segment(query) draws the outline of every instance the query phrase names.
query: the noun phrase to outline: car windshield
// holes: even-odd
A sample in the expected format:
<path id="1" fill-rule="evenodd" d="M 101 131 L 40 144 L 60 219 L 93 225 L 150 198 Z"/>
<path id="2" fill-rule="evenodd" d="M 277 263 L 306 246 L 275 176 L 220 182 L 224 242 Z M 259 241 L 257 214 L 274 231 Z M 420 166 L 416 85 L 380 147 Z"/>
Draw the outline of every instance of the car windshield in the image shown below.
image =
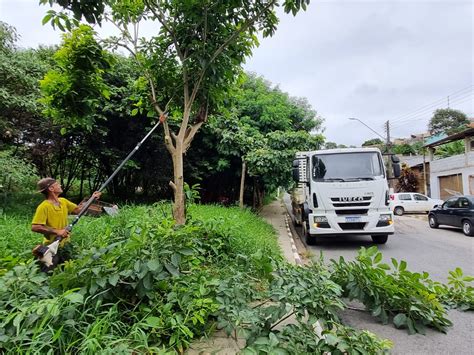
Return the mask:
<path id="1" fill-rule="evenodd" d="M 379 153 L 375 152 L 353 152 L 355 153 L 326 154 L 314 155 L 312 158 L 312 178 L 316 181 L 324 181 L 328 182 L 341 181 L 356 181 L 371 180 L 384 177 L 384 171 L 381 157 Z"/>

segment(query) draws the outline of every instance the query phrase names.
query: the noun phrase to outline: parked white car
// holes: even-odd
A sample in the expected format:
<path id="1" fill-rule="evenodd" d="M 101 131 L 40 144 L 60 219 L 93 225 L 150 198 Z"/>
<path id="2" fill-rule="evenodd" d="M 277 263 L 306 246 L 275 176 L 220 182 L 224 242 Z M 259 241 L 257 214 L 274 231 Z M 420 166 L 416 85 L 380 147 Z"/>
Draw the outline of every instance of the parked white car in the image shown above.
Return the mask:
<path id="1" fill-rule="evenodd" d="M 433 199 L 422 194 L 409 192 L 403 193 L 395 193 L 390 195 L 389 205 L 394 214 L 400 216 L 407 212 L 428 212 L 433 209 L 443 204 L 444 202 L 443 200 Z"/>

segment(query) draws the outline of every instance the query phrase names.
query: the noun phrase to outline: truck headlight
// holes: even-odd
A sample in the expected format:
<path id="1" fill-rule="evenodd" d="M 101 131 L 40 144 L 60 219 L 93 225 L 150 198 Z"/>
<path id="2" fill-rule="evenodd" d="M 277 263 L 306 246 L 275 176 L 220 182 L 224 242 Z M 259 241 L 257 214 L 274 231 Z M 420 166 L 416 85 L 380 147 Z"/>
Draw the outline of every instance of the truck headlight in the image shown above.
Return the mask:
<path id="1" fill-rule="evenodd" d="M 314 216 L 314 223 L 328 223 L 328 221 L 327 217 L 323 216 Z"/>
<path id="2" fill-rule="evenodd" d="M 378 223 L 377 223 L 376 227 L 385 227 L 393 224 L 392 215 L 390 214 L 381 214 L 379 217 Z"/>

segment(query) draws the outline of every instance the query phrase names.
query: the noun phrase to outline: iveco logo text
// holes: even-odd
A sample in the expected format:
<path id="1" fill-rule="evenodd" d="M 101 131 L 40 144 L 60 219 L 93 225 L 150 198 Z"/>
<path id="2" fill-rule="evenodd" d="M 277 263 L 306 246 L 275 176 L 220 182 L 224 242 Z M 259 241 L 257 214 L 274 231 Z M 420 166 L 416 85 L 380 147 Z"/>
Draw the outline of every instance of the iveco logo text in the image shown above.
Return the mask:
<path id="1" fill-rule="evenodd" d="M 363 201 L 363 197 L 342 197 L 341 196 L 340 201 L 344 202 L 357 201 Z"/>

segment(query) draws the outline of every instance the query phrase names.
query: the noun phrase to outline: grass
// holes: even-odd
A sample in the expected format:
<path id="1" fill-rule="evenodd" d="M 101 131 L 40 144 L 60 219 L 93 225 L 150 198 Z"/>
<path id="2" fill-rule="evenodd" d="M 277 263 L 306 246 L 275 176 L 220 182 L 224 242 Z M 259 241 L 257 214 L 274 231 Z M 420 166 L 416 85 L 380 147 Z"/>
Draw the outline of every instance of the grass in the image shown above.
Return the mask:
<path id="1" fill-rule="evenodd" d="M 220 224 L 224 228 L 229 228 L 234 239 L 233 240 L 234 247 L 244 254 L 249 255 L 256 253 L 260 251 L 267 255 L 271 255 L 278 258 L 282 256 L 274 228 L 259 217 L 247 209 L 242 210 L 238 207 L 232 207 L 224 208 L 220 206 L 212 205 L 193 205 L 188 208 L 189 218 L 204 220 L 214 220 Z"/>
<path id="2" fill-rule="evenodd" d="M 189 205 L 187 211 L 189 220 L 199 220 L 215 224 L 217 229 L 221 229 L 232 236 L 232 245 L 239 254 L 250 255 L 258 252 L 278 258 L 282 256 L 274 228 L 248 209 L 241 210 L 237 207 L 224 207 L 216 205 Z M 8 205 L 0 215 L 0 259 L 11 257 L 17 257 L 25 261 L 31 257 L 31 249 L 37 244 L 42 242 L 42 236 L 30 231 L 30 223 L 36 207 L 42 200 L 42 195 L 36 194 L 16 194 L 9 199 Z M 132 223 L 141 224 L 137 216 L 145 216 L 158 221 L 171 216 L 171 205 L 167 203 L 156 203 L 152 205 L 128 206 L 121 208 L 119 215 L 112 217 L 103 215 L 99 218 L 83 216 L 74 228 L 71 238 L 77 248 L 86 249 L 98 244 L 105 245 L 108 241 L 108 237 L 118 230 Z"/>

